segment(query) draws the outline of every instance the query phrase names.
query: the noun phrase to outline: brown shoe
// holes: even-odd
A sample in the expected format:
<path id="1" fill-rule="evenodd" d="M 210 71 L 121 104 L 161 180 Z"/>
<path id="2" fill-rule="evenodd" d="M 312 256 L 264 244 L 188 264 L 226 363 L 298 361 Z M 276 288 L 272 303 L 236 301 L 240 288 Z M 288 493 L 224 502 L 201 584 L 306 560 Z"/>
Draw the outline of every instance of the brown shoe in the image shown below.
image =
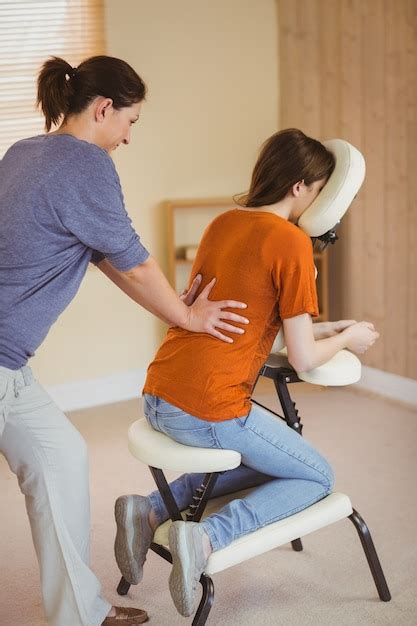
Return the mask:
<path id="1" fill-rule="evenodd" d="M 149 620 L 149 617 L 146 611 L 139 609 L 123 607 L 114 607 L 116 611 L 116 616 L 108 617 L 102 622 L 102 626 L 135 626 L 143 623 Z"/>

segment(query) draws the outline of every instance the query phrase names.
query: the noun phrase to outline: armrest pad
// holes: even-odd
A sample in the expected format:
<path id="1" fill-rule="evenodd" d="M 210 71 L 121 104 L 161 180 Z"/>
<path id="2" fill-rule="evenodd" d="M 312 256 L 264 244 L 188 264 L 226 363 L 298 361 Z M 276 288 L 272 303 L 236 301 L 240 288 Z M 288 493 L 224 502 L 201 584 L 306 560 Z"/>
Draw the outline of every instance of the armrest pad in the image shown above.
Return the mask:
<path id="1" fill-rule="evenodd" d="M 361 362 L 354 354 L 347 350 L 340 350 L 334 357 L 324 364 L 307 372 L 297 373 L 299 379 L 312 384 L 328 386 L 342 386 L 355 383 L 359 381 L 361 377 Z M 277 354 L 271 354 L 266 363 L 270 367 L 282 368 L 283 367 L 293 369 L 288 361 L 286 347 Z"/>

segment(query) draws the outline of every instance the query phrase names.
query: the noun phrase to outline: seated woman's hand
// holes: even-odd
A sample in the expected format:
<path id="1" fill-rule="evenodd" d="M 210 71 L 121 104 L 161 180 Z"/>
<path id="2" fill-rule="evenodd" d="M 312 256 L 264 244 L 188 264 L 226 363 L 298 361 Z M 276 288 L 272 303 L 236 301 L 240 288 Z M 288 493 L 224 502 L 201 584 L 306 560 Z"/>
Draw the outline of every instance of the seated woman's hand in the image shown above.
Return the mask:
<path id="1" fill-rule="evenodd" d="M 216 279 L 214 278 L 203 290 L 200 294 L 189 307 L 189 313 L 187 329 L 194 332 L 198 332 L 207 333 L 227 343 L 233 343 L 233 339 L 222 333 L 221 330 L 236 334 L 244 334 L 244 329 L 227 322 L 234 322 L 240 324 L 249 324 L 249 319 L 228 311 L 223 310 L 227 308 L 233 308 L 242 309 L 247 308 L 246 304 L 238 301 L 230 300 L 212 301 L 208 299 L 209 294 L 214 286 Z M 183 294 L 188 298 L 194 287 L 194 282 L 187 294 Z M 194 296 L 198 288 L 198 284 L 194 291 Z"/>
<path id="2" fill-rule="evenodd" d="M 371 322 L 362 321 L 347 328 L 343 331 L 347 336 L 347 340 L 346 347 L 353 352 L 357 354 L 363 354 L 371 347 L 380 336 Z"/>

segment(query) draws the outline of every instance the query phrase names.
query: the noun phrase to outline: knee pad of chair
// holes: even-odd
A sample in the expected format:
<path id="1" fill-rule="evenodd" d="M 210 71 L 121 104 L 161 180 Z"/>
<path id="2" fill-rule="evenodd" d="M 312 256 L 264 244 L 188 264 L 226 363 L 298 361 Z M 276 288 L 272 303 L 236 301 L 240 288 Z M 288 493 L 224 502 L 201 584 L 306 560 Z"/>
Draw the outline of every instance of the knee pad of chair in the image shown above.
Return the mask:
<path id="1" fill-rule="evenodd" d="M 347 517 L 352 514 L 352 507 L 349 497 L 342 493 L 334 492 L 304 510 L 241 537 L 228 546 L 211 554 L 205 572 L 210 575 L 223 570 L 306 535 Z M 243 496 L 251 490 L 246 490 L 210 500 L 207 505 L 203 518 L 219 510 L 229 501 Z M 160 545 L 168 546 L 168 532 L 172 521 L 168 520 L 157 529 L 154 538 L 154 542 Z"/>

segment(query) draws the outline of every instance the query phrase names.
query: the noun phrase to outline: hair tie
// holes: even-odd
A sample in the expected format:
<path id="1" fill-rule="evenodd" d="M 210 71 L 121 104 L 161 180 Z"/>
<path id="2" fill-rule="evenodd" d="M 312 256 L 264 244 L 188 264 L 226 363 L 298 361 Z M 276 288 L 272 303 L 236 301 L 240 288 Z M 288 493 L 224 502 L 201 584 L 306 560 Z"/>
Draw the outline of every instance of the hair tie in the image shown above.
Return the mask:
<path id="1" fill-rule="evenodd" d="M 71 67 L 71 69 L 67 70 L 65 76 L 65 77 L 67 81 L 68 82 L 75 77 L 76 73 L 77 75 L 78 68 Z"/>

